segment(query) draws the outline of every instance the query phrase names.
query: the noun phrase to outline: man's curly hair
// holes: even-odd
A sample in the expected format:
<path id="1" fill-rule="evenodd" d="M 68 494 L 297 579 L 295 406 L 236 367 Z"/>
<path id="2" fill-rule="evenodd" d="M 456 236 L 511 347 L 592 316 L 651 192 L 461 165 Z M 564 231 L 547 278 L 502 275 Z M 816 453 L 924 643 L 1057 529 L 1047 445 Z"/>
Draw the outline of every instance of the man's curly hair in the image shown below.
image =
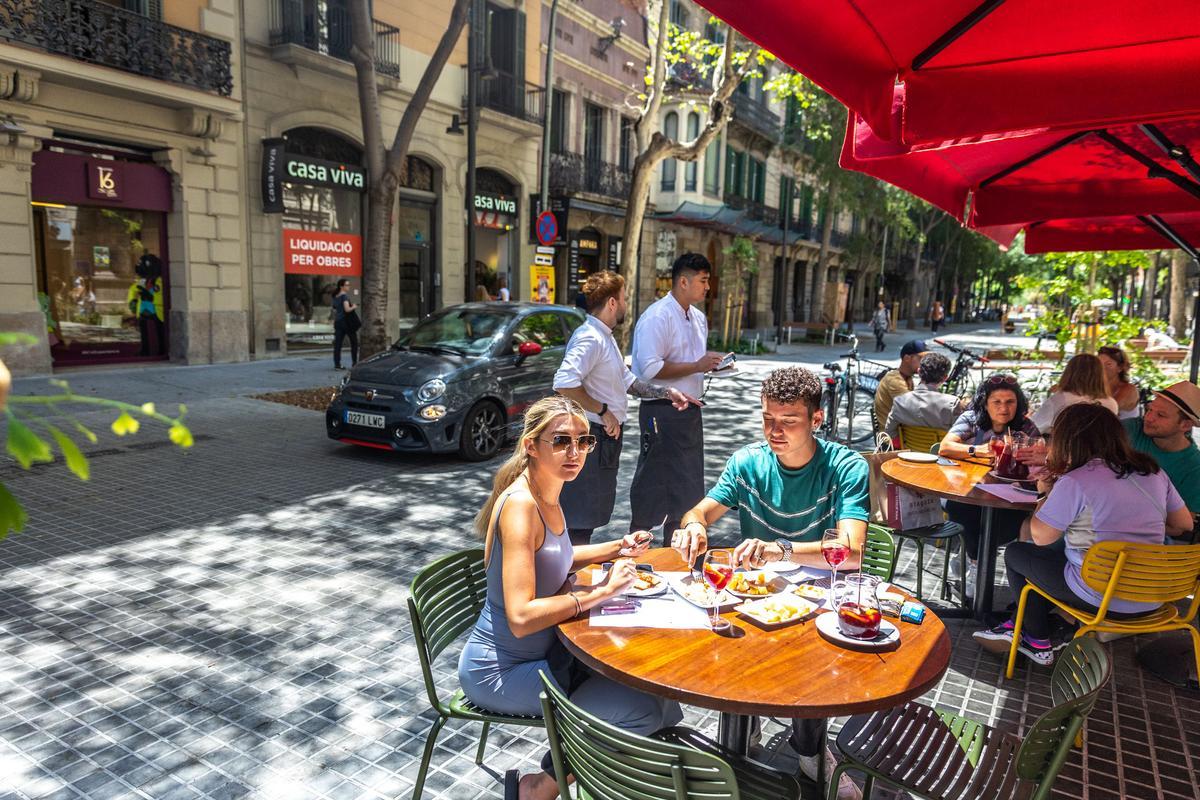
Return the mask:
<path id="1" fill-rule="evenodd" d="M 768 399 L 781 404 L 802 403 L 808 410 L 810 415 L 819 410 L 822 390 L 820 379 L 811 371 L 800 367 L 786 367 L 772 371 L 762 383 L 761 392 L 762 399 Z"/>

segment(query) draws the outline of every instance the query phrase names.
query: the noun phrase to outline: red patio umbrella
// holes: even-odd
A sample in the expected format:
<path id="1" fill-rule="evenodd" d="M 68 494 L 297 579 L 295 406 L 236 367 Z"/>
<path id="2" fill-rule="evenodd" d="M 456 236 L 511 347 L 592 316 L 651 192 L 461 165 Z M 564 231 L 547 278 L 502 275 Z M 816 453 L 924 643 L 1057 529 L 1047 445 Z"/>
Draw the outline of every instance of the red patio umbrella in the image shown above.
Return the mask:
<path id="1" fill-rule="evenodd" d="M 858 112 L 881 137 L 909 143 L 937 141 L 1034 128 L 1063 129 L 1119 125 L 1151 119 L 1165 120 L 1200 115 L 1200 4 L 1194 0 L 1054 0 L 754 0 L 699 0 L 700 4 Z"/>
<path id="2" fill-rule="evenodd" d="M 1065 251 L 1134 250 L 1164 249 L 1182 247 L 1194 256 L 1194 245 L 1200 244 L 1200 210 L 1188 213 L 1095 218 L 1089 219 L 1060 219 L 1037 223 L 1025 227 L 1024 250 L 1030 254 Z"/>
<path id="3" fill-rule="evenodd" d="M 995 233 L 998 226 L 1009 226 L 1013 234 L 1018 227 L 1043 220 L 1193 212 L 1200 209 L 1200 169 L 1189 153 L 1200 146 L 1200 119 L 1064 132 L 1041 131 L 986 137 L 970 142 L 947 142 L 925 146 L 904 146 L 879 138 L 862 119 L 851 116 L 841 156 L 841 166 L 877 177 L 925 199 L 964 222 L 1001 240 Z"/>

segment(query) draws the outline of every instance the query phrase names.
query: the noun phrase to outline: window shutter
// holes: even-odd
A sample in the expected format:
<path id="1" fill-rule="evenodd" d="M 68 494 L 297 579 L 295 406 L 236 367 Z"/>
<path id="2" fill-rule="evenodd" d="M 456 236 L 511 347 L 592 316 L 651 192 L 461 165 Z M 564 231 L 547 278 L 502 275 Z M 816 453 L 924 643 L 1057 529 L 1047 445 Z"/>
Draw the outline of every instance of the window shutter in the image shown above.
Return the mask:
<path id="1" fill-rule="evenodd" d="M 161 20 L 163 15 L 163 0 L 147 0 L 147 8 L 145 12 L 148 17 L 157 20 Z"/>
<path id="2" fill-rule="evenodd" d="M 470 15 L 471 35 L 474 39 L 476 62 L 473 66 L 477 71 L 488 62 L 487 26 L 487 10 L 485 0 L 472 0 Z"/>
<path id="3" fill-rule="evenodd" d="M 515 17 L 514 24 L 514 78 L 515 88 L 514 107 L 519 110 L 529 111 L 526 102 L 525 69 L 526 16 L 524 12 L 514 12 Z"/>

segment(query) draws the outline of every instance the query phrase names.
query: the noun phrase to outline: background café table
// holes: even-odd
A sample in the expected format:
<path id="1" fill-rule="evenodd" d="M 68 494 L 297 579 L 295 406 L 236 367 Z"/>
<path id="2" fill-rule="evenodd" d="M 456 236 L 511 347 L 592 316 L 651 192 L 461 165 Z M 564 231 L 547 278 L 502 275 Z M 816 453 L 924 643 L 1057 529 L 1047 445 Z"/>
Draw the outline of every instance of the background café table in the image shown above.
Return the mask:
<path id="1" fill-rule="evenodd" d="M 982 508 L 981 525 L 974 605 L 974 616 L 981 621 L 992 609 L 994 581 L 995 549 L 992 540 L 993 509 L 1006 509 L 1032 512 L 1036 504 L 1036 497 L 1030 494 L 1028 502 L 1010 502 L 979 488 L 978 484 L 987 482 L 991 465 L 953 458 L 955 465 L 949 466 L 936 463 L 912 463 L 895 458 L 882 463 L 881 471 L 888 481 L 910 489 Z"/>
<path id="2" fill-rule="evenodd" d="M 744 634 L 736 637 L 719 636 L 708 630 L 592 627 L 586 614 L 559 625 L 558 635 L 573 655 L 593 670 L 613 680 L 646 692 L 720 712 L 718 739 L 722 745 L 741 755 L 748 753 L 749 715 L 825 719 L 895 707 L 932 689 L 947 669 L 951 649 L 950 638 L 939 618 L 930 610 L 920 626 L 887 618 L 900 629 L 900 647 L 891 651 L 852 651 L 823 640 L 812 619 L 768 631 L 729 610 L 724 615 Z M 686 571 L 687 567 L 674 550 L 665 548 L 650 550 L 638 560 L 660 571 Z M 579 578 L 586 584 L 589 577 L 584 571 Z"/>

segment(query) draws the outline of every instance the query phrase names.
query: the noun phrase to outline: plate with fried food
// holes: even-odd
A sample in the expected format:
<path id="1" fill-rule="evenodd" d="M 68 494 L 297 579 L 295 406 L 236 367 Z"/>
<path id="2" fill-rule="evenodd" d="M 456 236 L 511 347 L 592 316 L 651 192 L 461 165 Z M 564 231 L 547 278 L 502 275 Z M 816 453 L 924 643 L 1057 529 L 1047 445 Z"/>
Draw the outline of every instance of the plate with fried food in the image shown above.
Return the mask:
<path id="1" fill-rule="evenodd" d="M 736 572 L 727 586 L 726 591 L 737 597 L 745 599 L 755 599 L 772 595 L 785 591 L 790 585 L 787 580 L 767 571 L 748 571 L 744 572 Z"/>
<path id="2" fill-rule="evenodd" d="M 829 595 L 829 590 L 825 587 L 809 583 L 803 583 L 795 586 L 792 591 L 796 595 L 804 599 L 819 605 L 826 603 Z"/>
<path id="3" fill-rule="evenodd" d="M 772 629 L 802 621 L 818 610 L 817 604 L 790 593 L 784 593 L 743 603 L 735 607 L 735 611 L 764 628 Z"/>
<path id="4" fill-rule="evenodd" d="M 621 594 L 633 597 L 650 597 L 660 595 L 666 592 L 669 586 L 666 579 L 650 570 L 638 569 L 635 581 Z"/>

